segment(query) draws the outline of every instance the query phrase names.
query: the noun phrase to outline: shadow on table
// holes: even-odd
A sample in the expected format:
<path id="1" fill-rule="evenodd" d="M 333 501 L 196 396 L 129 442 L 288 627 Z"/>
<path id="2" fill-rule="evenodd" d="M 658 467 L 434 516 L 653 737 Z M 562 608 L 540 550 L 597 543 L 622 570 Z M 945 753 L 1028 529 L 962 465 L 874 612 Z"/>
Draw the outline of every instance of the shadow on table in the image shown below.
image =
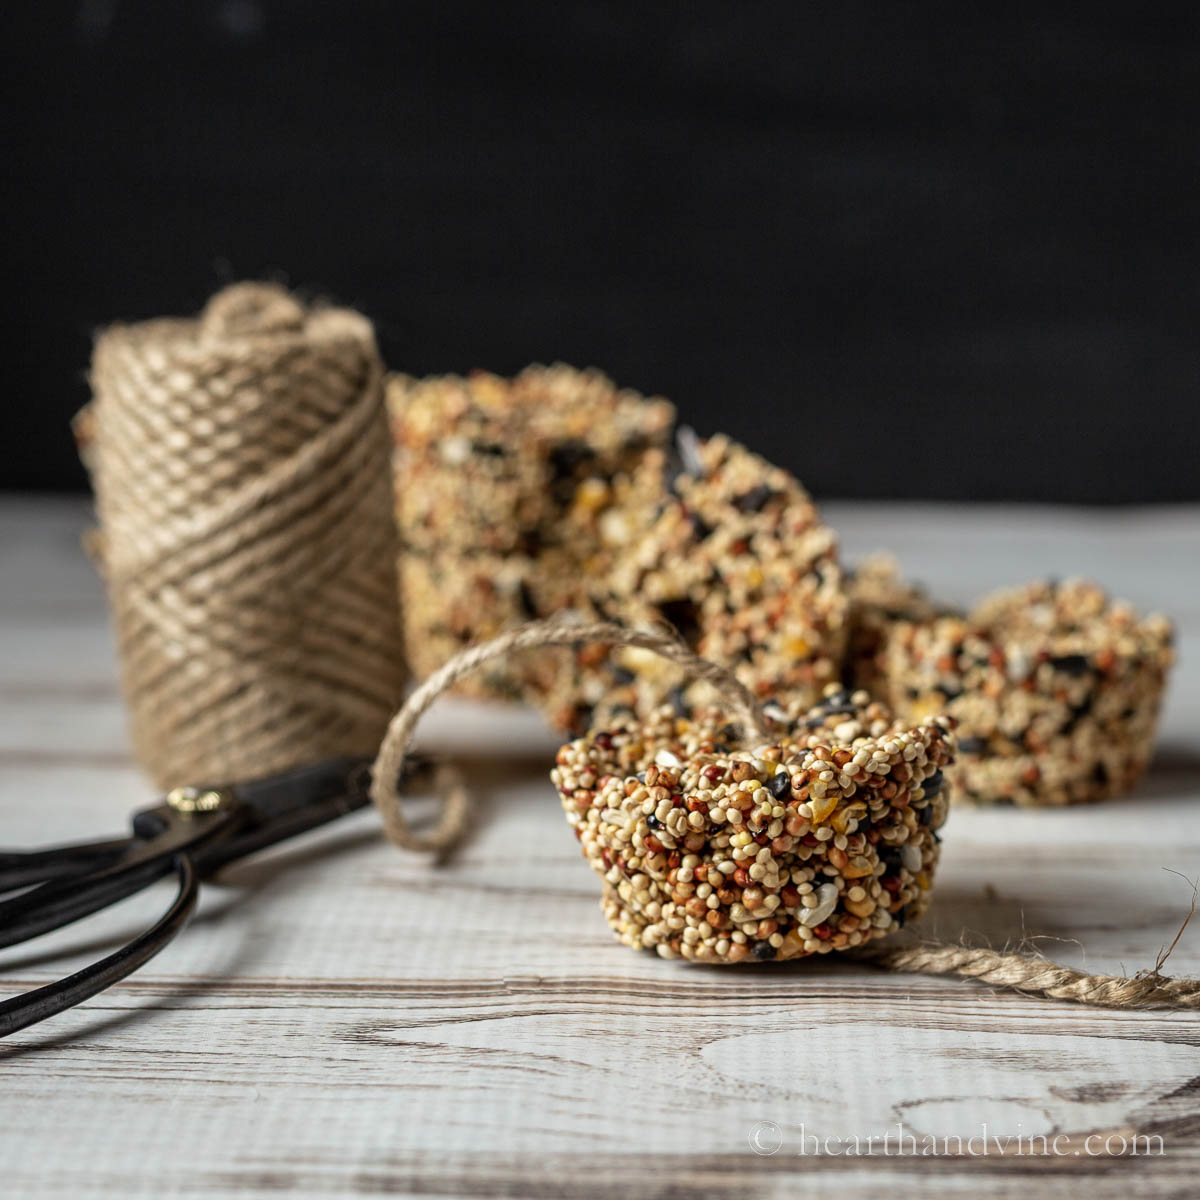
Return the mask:
<path id="1" fill-rule="evenodd" d="M 58 1048 L 103 1037 L 134 1021 L 144 1021 L 157 1012 L 176 1012 L 187 1008 L 189 1001 L 220 990 L 246 962 L 248 947 L 240 938 L 231 943 L 229 957 L 222 962 L 222 974 L 177 980 L 156 978 L 139 987 L 138 973 L 114 985 L 121 997 L 119 1008 L 114 1008 L 107 990 L 74 1008 L 13 1035 L 21 1040 L 0 1042 L 0 1063 L 30 1053 Z M 16 971 L 47 966 L 64 959 L 63 975 L 71 971 L 64 961 L 70 957 L 97 960 L 145 928 L 146 922 L 140 921 L 107 937 L 76 941 L 65 946 L 27 954 L 17 960 L 7 960 L 0 965 L 6 976 Z M 193 919 L 197 925 L 219 918 L 237 904 L 239 897 L 232 895 Z M 48 980 L 40 979 L 28 982 L 27 987 L 37 987 Z M 179 936 L 189 936 L 186 927 Z"/>
<path id="2" fill-rule="evenodd" d="M 1158 748 L 1149 770 L 1129 797 L 1117 797 L 1107 803 L 1120 803 L 1124 799 L 1142 800 L 1151 798 L 1169 800 L 1186 798 L 1200 800 L 1200 747 L 1178 742 L 1167 742 Z"/>

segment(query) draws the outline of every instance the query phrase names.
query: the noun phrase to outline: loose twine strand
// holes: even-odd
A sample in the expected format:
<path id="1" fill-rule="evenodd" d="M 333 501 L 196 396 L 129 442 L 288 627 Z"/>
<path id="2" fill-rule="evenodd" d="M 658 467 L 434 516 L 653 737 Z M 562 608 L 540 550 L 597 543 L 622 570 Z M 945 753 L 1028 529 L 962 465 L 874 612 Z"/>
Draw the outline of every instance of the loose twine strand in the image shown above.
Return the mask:
<path id="1" fill-rule="evenodd" d="M 386 836 L 399 847 L 412 851 L 445 852 L 465 834 L 470 810 L 469 794 L 456 774 L 442 773 L 442 809 L 435 827 L 424 835 L 412 831 L 398 796 L 398 781 L 418 722 L 440 695 L 493 660 L 536 648 L 594 643 L 651 650 L 682 667 L 694 678 L 711 684 L 742 726 L 744 744 L 759 745 L 773 742 L 777 728 L 752 693 L 726 668 L 696 655 L 672 631 L 639 630 L 604 621 L 584 623 L 565 614 L 548 620 L 533 622 L 476 646 L 466 648 L 428 677 L 411 695 L 388 726 L 372 772 L 371 796 L 381 815 Z M 1195 894 L 1192 908 L 1171 945 L 1160 954 L 1154 968 L 1131 977 L 1094 975 L 1052 962 L 1037 954 L 998 951 L 931 939 L 905 945 L 864 948 L 851 954 L 851 958 L 888 971 L 966 978 L 1032 996 L 1125 1010 L 1159 1007 L 1200 1010 L 1200 979 L 1171 979 L 1160 972 L 1196 908 Z"/>
<path id="2" fill-rule="evenodd" d="M 932 940 L 899 947 L 883 946 L 862 951 L 856 956 L 871 965 L 896 972 L 959 976 L 1031 995 L 1101 1007 L 1121 1009 L 1160 1007 L 1200 1010 L 1200 978 L 1169 978 L 1159 973 L 1164 957 L 1154 968 L 1131 977 L 1094 975 L 1058 964 L 1037 955 L 997 951 Z"/>

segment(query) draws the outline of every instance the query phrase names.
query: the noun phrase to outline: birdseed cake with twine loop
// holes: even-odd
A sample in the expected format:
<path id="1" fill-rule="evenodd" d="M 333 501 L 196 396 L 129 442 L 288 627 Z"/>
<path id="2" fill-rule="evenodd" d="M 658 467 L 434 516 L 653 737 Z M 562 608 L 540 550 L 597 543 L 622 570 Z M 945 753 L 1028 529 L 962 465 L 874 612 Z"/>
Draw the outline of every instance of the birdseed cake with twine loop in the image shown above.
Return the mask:
<path id="1" fill-rule="evenodd" d="M 713 963 L 784 960 L 857 948 L 894 931 L 927 909 L 938 856 L 938 832 L 948 812 L 945 770 L 954 759 L 953 720 L 936 717 L 909 728 L 861 691 L 851 694 L 832 684 L 824 701 L 791 725 L 776 743 L 740 749 L 738 729 L 714 708 L 681 718 L 670 707 L 653 712 L 645 721 L 592 732 L 560 748 L 551 777 L 587 860 L 604 882 L 602 909 L 622 943 L 666 957 Z"/>
<path id="2" fill-rule="evenodd" d="M 388 837 L 401 848 L 445 853 L 472 828 L 470 795 L 452 775 L 445 783 L 441 815 L 430 832 L 418 832 L 408 823 L 397 783 L 421 716 L 446 692 L 493 661 L 529 651 L 593 642 L 612 647 L 634 646 L 662 655 L 713 690 L 715 710 L 681 718 L 665 708 L 645 722 L 599 731 L 562 748 L 552 774 L 569 820 L 601 880 L 606 915 L 620 937 L 631 945 L 689 961 L 761 963 L 838 951 L 879 969 L 975 979 L 1024 993 L 1121 1009 L 1151 1007 L 1200 1008 L 1200 980 L 1162 976 L 1163 950 L 1154 967 L 1132 977 L 1092 975 L 1026 952 L 1000 951 L 927 937 L 886 937 L 925 910 L 933 877 L 954 749 L 953 718 L 927 720 L 908 730 L 868 697 L 832 689 L 818 708 L 790 726 L 773 705 L 764 705 L 726 668 L 698 657 L 672 634 L 562 616 L 528 624 L 458 653 L 415 689 L 389 725 L 371 773 L 371 792 Z"/>

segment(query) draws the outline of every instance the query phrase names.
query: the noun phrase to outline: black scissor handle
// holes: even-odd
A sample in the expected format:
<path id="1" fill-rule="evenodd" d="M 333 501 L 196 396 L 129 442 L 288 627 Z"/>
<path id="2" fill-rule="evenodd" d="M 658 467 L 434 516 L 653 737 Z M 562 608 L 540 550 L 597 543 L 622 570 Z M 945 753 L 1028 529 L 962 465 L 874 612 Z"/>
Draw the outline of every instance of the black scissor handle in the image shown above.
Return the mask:
<path id="1" fill-rule="evenodd" d="M 98 843 L 88 864 L 84 846 L 67 847 L 64 858 L 79 864 L 69 871 L 65 862 L 56 862 L 53 856 L 65 854 L 62 850 L 41 853 L 50 860 L 44 865 L 48 879 L 0 903 L 0 948 L 14 945 L 74 922 L 111 905 L 147 887 L 173 870 L 176 857 L 225 836 L 240 822 L 242 813 L 233 805 L 219 811 L 184 816 L 163 805 L 151 811 L 158 821 L 153 837 L 135 836 L 126 839 L 115 854 Z"/>
<path id="2" fill-rule="evenodd" d="M 121 840 L 68 845 L 41 851 L 0 852 L 0 894 L 17 893 L 0 901 L 0 947 L 16 944 L 90 915 L 174 873 L 180 886 L 172 905 L 154 925 L 111 954 L 69 976 L 0 1002 L 0 1038 L 65 1010 L 126 977 L 166 946 L 185 924 L 195 906 L 200 882 L 228 863 L 369 805 L 370 761 L 343 757 L 301 767 L 270 777 L 220 788 L 188 787 L 168 793 L 165 802 L 134 814 L 132 836 Z M 425 772 L 430 763 L 414 755 L 406 764 L 405 779 Z"/>
<path id="3" fill-rule="evenodd" d="M 0 895 L 55 879 L 66 878 L 93 870 L 107 862 L 115 861 L 127 851 L 130 839 L 125 837 L 101 842 L 76 843 L 38 851 L 0 851 Z"/>
<path id="4" fill-rule="evenodd" d="M 0 1002 L 0 1038 L 62 1012 L 94 996 L 135 971 L 165 947 L 184 927 L 194 910 L 198 896 L 198 875 L 188 854 L 178 854 L 172 863 L 179 882 L 178 892 L 170 907 L 155 924 L 111 954 L 64 978 Z"/>

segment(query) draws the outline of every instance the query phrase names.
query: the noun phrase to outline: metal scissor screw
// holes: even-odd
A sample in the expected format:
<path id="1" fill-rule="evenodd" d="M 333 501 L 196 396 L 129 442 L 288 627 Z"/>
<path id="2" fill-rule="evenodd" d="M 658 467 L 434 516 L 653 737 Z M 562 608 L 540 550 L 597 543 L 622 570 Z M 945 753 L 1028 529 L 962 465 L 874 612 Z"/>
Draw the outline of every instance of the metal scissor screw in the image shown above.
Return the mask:
<path id="1" fill-rule="evenodd" d="M 227 794 L 214 789 L 203 789 L 190 786 L 174 788 L 165 795 L 166 802 L 174 811 L 185 814 L 212 812 L 217 811 L 228 805 L 230 798 Z"/>

